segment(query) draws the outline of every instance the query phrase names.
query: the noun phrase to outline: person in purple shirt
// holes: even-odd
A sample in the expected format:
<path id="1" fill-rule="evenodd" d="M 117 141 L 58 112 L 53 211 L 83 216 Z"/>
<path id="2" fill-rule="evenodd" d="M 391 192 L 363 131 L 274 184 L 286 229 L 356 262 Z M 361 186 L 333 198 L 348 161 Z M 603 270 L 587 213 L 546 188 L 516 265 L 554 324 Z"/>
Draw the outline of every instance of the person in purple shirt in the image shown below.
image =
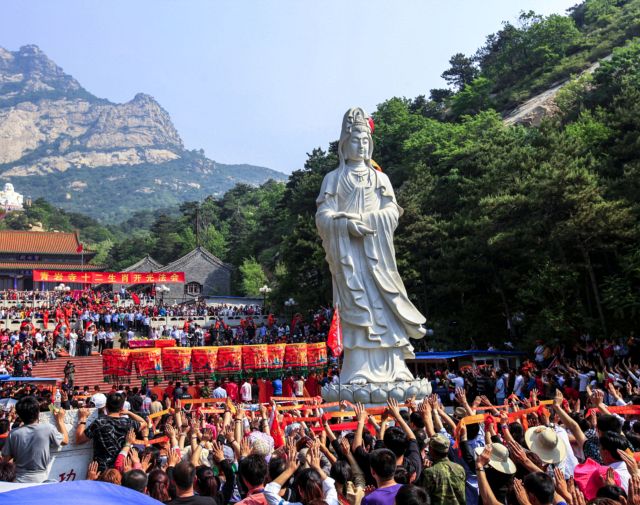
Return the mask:
<path id="1" fill-rule="evenodd" d="M 368 495 L 364 497 L 361 503 L 363 505 L 394 505 L 396 495 L 402 486 L 396 483 L 394 478 L 396 467 L 396 457 L 394 453 L 388 449 L 376 449 L 369 455 L 371 473 L 376 482 L 377 489 Z"/>

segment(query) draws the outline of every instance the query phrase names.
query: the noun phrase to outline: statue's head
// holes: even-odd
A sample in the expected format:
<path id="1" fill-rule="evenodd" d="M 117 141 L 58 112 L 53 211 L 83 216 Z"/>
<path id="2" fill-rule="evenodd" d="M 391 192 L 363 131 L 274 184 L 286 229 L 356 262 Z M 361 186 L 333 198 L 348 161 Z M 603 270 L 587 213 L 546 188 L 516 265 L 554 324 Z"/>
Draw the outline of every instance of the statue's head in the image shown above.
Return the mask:
<path id="1" fill-rule="evenodd" d="M 344 115 L 338 149 L 341 166 L 345 161 L 363 161 L 368 165 L 370 165 L 374 145 L 372 137 L 371 118 L 362 108 L 356 107 L 348 110 Z"/>

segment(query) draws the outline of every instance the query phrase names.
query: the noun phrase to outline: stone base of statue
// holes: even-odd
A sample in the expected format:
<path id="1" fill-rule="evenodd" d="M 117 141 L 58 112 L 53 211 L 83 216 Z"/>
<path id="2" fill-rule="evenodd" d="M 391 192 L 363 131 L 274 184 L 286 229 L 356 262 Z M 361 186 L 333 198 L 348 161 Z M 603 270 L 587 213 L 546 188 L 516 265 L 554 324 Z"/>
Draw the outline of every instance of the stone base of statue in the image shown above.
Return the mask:
<path id="1" fill-rule="evenodd" d="M 411 381 L 405 381 L 378 383 L 370 383 L 362 385 L 344 384 L 329 384 L 323 387 L 321 393 L 325 402 L 333 402 L 345 400 L 354 403 L 361 403 L 367 405 L 386 405 L 388 399 L 392 398 L 400 402 L 404 402 L 409 398 L 414 397 L 419 400 L 431 394 L 431 385 L 429 379 L 418 379 Z"/>

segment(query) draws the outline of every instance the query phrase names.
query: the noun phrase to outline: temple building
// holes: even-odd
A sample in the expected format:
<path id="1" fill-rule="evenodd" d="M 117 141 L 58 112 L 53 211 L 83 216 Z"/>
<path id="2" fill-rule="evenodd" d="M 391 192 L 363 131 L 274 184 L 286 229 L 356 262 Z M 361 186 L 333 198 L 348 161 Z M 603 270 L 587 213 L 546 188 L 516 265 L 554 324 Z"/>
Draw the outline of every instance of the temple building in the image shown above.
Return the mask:
<path id="1" fill-rule="evenodd" d="M 233 267 L 219 259 L 203 247 L 199 246 L 189 253 L 173 262 L 163 266 L 148 255 L 129 267 L 124 271 L 153 272 L 185 272 L 185 283 L 176 284 L 170 283 L 164 285 L 169 290 L 163 292 L 156 287 L 156 296 L 162 299 L 166 304 L 180 303 L 195 300 L 201 297 L 230 294 L 231 275 Z M 143 285 L 138 286 L 144 289 Z"/>
<path id="2" fill-rule="evenodd" d="M 33 270 L 96 271 L 105 269 L 100 266 L 86 264 L 96 255 L 93 251 L 83 250 L 76 233 L 0 230 L 0 290 L 12 289 L 21 290 L 51 290 L 58 282 L 44 282 L 34 286 L 33 277 Z M 69 285 L 73 289 L 81 289 L 81 285 Z"/>
<path id="3" fill-rule="evenodd" d="M 23 210 L 24 199 L 22 194 L 17 193 L 14 189 L 13 184 L 7 182 L 4 186 L 4 190 L 0 192 L 0 208 L 6 212 Z"/>

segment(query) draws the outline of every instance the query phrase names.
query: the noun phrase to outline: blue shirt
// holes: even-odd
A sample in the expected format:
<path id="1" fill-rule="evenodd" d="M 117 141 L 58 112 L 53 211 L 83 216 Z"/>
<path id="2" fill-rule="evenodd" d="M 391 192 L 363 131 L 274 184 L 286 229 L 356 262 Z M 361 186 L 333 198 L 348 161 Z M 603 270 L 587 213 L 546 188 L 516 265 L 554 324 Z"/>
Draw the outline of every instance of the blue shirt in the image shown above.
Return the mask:
<path id="1" fill-rule="evenodd" d="M 281 396 L 282 394 L 282 382 L 280 379 L 276 379 L 272 381 L 273 391 L 273 395 L 276 396 Z"/>

